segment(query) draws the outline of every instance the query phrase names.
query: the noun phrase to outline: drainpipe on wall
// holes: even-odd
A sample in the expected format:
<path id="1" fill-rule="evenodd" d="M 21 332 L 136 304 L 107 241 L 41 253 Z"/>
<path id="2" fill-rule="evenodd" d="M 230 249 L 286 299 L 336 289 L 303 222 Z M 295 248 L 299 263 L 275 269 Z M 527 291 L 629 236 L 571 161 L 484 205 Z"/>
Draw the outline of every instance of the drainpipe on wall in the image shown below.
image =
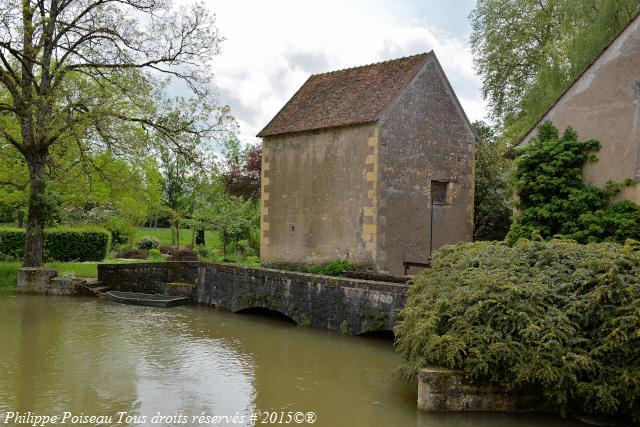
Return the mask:
<path id="1" fill-rule="evenodd" d="M 635 143 L 636 148 L 635 153 L 636 159 L 636 169 L 635 173 L 634 180 L 636 184 L 640 183 L 640 80 L 636 80 L 633 84 L 634 98 L 635 109 L 634 120 L 634 135 L 633 139 Z M 636 204 L 640 202 L 640 200 L 636 200 Z"/>
<path id="2" fill-rule="evenodd" d="M 430 225 L 429 250 L 429 254 L 428 259 L 431 259 L 432 254 L 433 234 L 433 225 L 434 209 L 433 194 L 431 194 L 430 215 Z"/>

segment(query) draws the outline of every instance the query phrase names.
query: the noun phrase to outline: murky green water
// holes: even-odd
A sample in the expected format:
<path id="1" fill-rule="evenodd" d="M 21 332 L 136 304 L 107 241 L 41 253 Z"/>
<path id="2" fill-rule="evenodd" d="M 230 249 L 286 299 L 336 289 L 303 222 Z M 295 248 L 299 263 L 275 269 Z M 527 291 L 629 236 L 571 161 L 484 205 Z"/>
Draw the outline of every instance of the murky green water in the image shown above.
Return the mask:
<path id="1" fill-rule="evenodd" d="M 178 425 L 199 425 L 192 417 L 200 415 L 247 415 L 259 410 L 272 410 L 286 412 L 314 412 L 317 417 L 316 426 L 566 426 L 583 424 L 551 416 L 482 414 L 421 414 L 416 411 L 416 384 L 392 379 L 390 373 L 400 360 L 388 341 L 346 337 L 333 332 L 299 327 L 277 319 L 229 313 L 199 306 L 161 309 L 120 305 L 103 299 L 25 296 L 0 293 L 0 425 L 4 425 L 8 412 L 31 412 L 40 415 L 61 415 L 66 411 L 74 414 L 114 416 L 111 424 L 118 425 L 118 412 L 147 417 L 145 425 L 168 425 L 164 422 L 152 424 L 154 415 L 186 415 L 189 421 Z M 235 425 L 218 419 L 213 425 Z M 253 425 L 248 417 L 239 425 Z"/>

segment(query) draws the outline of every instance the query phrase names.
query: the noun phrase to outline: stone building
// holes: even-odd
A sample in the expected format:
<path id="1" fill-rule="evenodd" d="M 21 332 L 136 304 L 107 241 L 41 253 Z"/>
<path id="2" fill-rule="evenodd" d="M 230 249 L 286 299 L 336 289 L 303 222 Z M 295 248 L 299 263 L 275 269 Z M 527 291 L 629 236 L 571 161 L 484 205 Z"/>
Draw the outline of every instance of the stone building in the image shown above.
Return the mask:
<path id="1" fill-rule="evenodd" d="M 636 183 L 640 181 L 640 15 L 636 16 L 566 90 L 518 144 L 521 148 L 537 134 L 537 124 L 550 120 L 561 132 L 569 126 L 577 131 L 580 140 L 597 139 L 603 145 L 597 155 L 599 161 L 585 165 L 583 172 L 586 182 L 601 187 L 610 181 L 622 182 L 631 177 Z M 640 203 L 640 185 L 625 188 L 622 197 Z"/>
<path id="2" fill-rule="evenodd" d="M 258 135 L 263 139 L 262 179 L 261 256 L 263 263 L 312 264 L 344 259 L 370 265 L 380 272 L 404 275 L 406 267 L 427 262 L 432 251 L 446 244 L 471 240 L 473 233 L 473 213 L 475 134 L 434 53 L 430 52 L 409 57 L 358 67 L 312 75 Z"/>

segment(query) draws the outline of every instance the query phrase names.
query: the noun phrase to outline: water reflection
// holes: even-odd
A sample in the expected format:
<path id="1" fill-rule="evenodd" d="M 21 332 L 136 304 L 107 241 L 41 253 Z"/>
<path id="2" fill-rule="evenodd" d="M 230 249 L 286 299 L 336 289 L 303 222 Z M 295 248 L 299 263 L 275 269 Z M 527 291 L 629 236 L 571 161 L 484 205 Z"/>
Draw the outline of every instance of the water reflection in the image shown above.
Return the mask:
<path id="1" fill-rule="evenodd" d="M 164 310 L 122 305 L 99 299 L 0 295 L 0 413 L 17 410 L 51 414 L 67 411 L 96 415 L 111 415 L 121 411 L 152 416 L 159 412 L 163 415 L 185 414 L 190 416 L 202 413 L 224 415 L 247 414 L 255 410 L 312 411 L 318 415 L 316 426 L 491 426 L 581 425 L 576 422 L 550 416 L 483 414 L 420 415 L 415 409 L 416 385 L 391 378 L 390 373 L 400 361 L 387 340 L 346 337 L 333 332 L 299 327 L 278 319 L 228 313 L 200 306 Z"/>

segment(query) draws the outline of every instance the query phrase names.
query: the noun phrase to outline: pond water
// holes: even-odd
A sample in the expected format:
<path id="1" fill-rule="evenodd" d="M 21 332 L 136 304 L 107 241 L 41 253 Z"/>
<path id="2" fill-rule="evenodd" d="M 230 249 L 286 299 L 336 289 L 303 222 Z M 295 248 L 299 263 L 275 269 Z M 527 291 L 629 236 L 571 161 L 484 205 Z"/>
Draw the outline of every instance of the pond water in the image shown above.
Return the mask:
<path id="1" fill-rule="evenodd" d="M 64 412 L 88 416 L 113 416 L 110 425 L 134 425 L 134 419 L 119 419 L 118 412 L 147 417 L 140 425 L 197 425 L 212 421 L 222 421 L 211 425 L 235 425 L 221 420 L 194 420 L 192 416 L 208 415 L 246 416 L 256 411 L 297 412 L 315 412 L 315 426 L 545 426 L 579 426 L 578 421 L 545 415 L 466 414 L 421 414 L 416 411 L 416 384 L 391 378 L 391 373 L 400 361 L 390 342 L 378 339 L 345 336 L 329 331 L 299 327 L 284 320 L 252 315 L 233 314 L 202 306 L 161 309 L 121 305 L 103 299 L 27 296 L 0 293 L 0 425 L 4 424 L 10 412 L 63 416 Z M 189 421 L 177 417 L 169 423 L 152 418 L 159 413 L 163 416 L 185 415 Z M 253 425 L 248 417 L 239 425 Z"/>

